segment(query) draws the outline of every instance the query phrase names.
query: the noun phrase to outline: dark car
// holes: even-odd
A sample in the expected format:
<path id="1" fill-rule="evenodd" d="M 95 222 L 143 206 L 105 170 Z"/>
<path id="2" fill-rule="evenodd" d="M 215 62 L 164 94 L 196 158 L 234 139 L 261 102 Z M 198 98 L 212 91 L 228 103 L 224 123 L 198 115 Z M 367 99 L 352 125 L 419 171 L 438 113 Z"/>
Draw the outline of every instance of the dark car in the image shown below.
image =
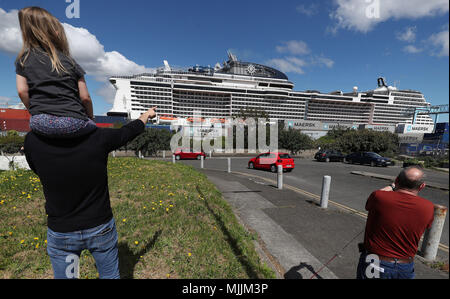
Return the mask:
<path id="1" fill-rule="evenodd" d="M 322 150 L 316 153 L 314 158 L 318 161 L 324 162 L 322 161 L 329 162 L 336 161 L 341 162 L 343 161 L 345 157 L 340 151 L 332 150 Z"/>
<path id="2" fill-rule="evenodd" d="M 372 152 L 356 152 L 351 154 L 350 154 L 345 157 L 346 162 L 350 164 L 368 164 L 372 166 L 372 167 L 379 166 L 387 167 L 388 165 L 392 165 L 392 163 L 391 159 L 382 156 L 376 153 Z"/>

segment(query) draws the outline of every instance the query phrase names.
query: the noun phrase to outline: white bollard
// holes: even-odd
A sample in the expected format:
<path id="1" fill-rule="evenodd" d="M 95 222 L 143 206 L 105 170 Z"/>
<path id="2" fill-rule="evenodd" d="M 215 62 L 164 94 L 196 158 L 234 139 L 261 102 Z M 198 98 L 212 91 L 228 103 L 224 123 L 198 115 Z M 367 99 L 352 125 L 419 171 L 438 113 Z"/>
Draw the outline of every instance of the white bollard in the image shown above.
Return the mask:
<path id="1" fill-rule="evenodd" d="M 431 228 L 425 232 L 422 244 L 421 251 L 425 260 L 430 261 L 434 261 L 437 255 L 440 241 L 444 225 L 448 208 L 444 206 L 438 205 L 434 205 L 434 219 Z"/>
<path id="2" fill-rule="evenodd" d="M 142 154 L 140 150 L 138 154 L 140 159 L 142 159 Z"/>
<path id="3" fill-rule="evenodd" d="M 163 159 L 167 158 L 166 157 L 166 153 L 167 152 L 163 151 Z"/>
<path id="4" fill-rule="evenodd" d="M 213 157 L 212 156 L 212 151 L 210 149 L 209 154 L 209 158 Z"/>
<path id="5" fill-rule="evenodd" d="M 205 168 L 204 167 L 204 157 L 202 154 L 201 159 L 201 169 Z"/>
<path id="6" fill-rule="evenodd" d="M 329 194 L 331 182 L 331 177 L 329 176 L 324 176 L 323 179 L 322 190 L 320 204 L 322 209 L 327 209 L 328 206 Z"/>
<path id="7" fill-rule="evenodd" d="M 228 173 L 231 173 L 231 158 L 227 158 L 228 162 Z"/>
<path id="8" fill-rule="evenodd" d="M 282 190 L 283 188 L 283 167 L 282 165 L 278 165 L 277 170 L 278 170 L 277 173 L 277 186 L 279 190 Z"/>
<path id="9" fill-rule="evenodd" d="M 172 163 L 175 164 L 176 163 L 176 159 L 174 153 L 172 156 Z"/>
<path id="10" fill-rule="evenodd" d="M 112 153 L 113 158 L 117 157 L 116 156 L 116 152 L 114 150 Z"/>

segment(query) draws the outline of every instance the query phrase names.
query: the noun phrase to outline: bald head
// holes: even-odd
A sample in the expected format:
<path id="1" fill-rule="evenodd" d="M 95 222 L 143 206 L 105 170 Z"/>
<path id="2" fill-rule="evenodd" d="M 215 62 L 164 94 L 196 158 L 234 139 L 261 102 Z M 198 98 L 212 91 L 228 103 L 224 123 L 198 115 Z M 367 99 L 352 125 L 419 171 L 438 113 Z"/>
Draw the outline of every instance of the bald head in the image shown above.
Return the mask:
<path id="1" fill-rule="evenodd" d="M 417 191 L 417 192 L 423 189 L 424 185 L 424 173 L 422 169 L 418 166 L 412 166 L 404 169 L 402 171 L 398 176 L 396 182 L 396 184 L 397 188 L 410 190 L 413 191 Z"/>

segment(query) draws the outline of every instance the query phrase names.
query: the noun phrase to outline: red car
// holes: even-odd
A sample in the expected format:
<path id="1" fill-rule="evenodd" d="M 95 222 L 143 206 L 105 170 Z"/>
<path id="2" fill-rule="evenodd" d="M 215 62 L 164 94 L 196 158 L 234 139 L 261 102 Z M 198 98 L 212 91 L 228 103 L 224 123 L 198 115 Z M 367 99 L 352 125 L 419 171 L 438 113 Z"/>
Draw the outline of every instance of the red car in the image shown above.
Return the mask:
<path id="1" fill-rule="evenodd" d="M 249 169 L 266 169 L 270 170 L 276 174 L 278 165 L 283 165 L 283 171 L 287 172 L 291 172 L 295 167 L 294 159 L 290 157 L 290 155 L 286 153 L 276 152 L 267 153 L 261 154 L 254 158 L 250 159 L 248 166 Z"/>
<path id="2" fill-rule="evenodd" d="M 199 152 L 195 152 L 190 149 L 177 149 L 174 154 L 176 160 L 189 159 L 195 159 L 200 160 L 202 155 L 206 160 L 206 155 L 203 151 Z"/>

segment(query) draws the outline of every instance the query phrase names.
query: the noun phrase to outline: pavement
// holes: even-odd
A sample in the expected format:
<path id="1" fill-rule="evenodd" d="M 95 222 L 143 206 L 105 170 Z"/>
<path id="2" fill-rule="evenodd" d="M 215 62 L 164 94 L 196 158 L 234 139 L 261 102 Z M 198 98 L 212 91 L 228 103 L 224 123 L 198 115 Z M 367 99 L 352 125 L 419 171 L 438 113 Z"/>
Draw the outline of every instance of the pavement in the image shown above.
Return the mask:
<path id="1" fill-rule="evenodd" d="M 306 279 L 310 278 L 319 279 L 355 279 L 359 255 L 357 245 L 364 238 L 365 218 L 357 210 L 347 209 L 337 205 L 330 205 L 328 209 L 321 209 L 316 198 L 310 193 L 297 188 L 289 188 L 285 185 L 284 190 L 278 190 L 272 181 L 266 178 L 239 172 L 235 172 L 230 174 L 223 170 L 211 169 L 199 169 L 213 182 L 222 193 L 224 198 L 232 207 L 237 217 L 249 230 L 257 233 L 259 237 L 258 248 L 263 256 L 263 260 L 276 271 L 279 278 Z M 449 279 L 449 273 L 431 268 L 420 257 L 416 257 L 416 279 Z M 448 252 L 439 257 L 448 260 Z"/>
<path id="2" fill-rule="evenodd" d="M 373 167 L 362 165 L 354 165 L 336 162 L 332 163 L 319 162 L 308 159 L 295 159 L 296 169 L 290 173 L 285 173 L 283 179 L 285 184 L 295 187 L 294 190 L 300 191 L 315 198 L 320 197 L 323 176 L 327 175 L 331 177 L 330 201 L 360 213 L 366 214 L 365 207 L 365 203 L 371 192 L 387 186 L 390 182 L 379 177 L 356 175 L 351 173 L 357 171 L 374 173 L 392 178 L 400 173 L 402 168 L 397 166 L 391 167 Z M 248 169 L 247 164 L 249 158 L 243 157 L 232 157 L 231 167 L 233 171 L 251 176 L 256 175 L 268 180 L 276 181 L 276 175 L 269 171 L 255 170 Z M 449 196 L 448 191 L 435 188 L 427 187 L 419 194 L 423 197 L 429 200 L 434 204 L 448 207 L 449 201 Z M 448 173 L 432 170 L 425 170 L 426 176 L 426 184 L 437 184 L 448 187 L 449 185 L 449 178 Z M 220 157 L 214 157 L 212 158 L 207 158 L 204 164 L 206 169 L 227 170 L 227 159 Z M 448 254 L 449 236 L 449 212 L 447 214 L 441 239 L 442 244 L 447 247 Z M 200 166 L 200 161 L 194 160 L 183 160 L 182 162 L 197 168 Z"/>

